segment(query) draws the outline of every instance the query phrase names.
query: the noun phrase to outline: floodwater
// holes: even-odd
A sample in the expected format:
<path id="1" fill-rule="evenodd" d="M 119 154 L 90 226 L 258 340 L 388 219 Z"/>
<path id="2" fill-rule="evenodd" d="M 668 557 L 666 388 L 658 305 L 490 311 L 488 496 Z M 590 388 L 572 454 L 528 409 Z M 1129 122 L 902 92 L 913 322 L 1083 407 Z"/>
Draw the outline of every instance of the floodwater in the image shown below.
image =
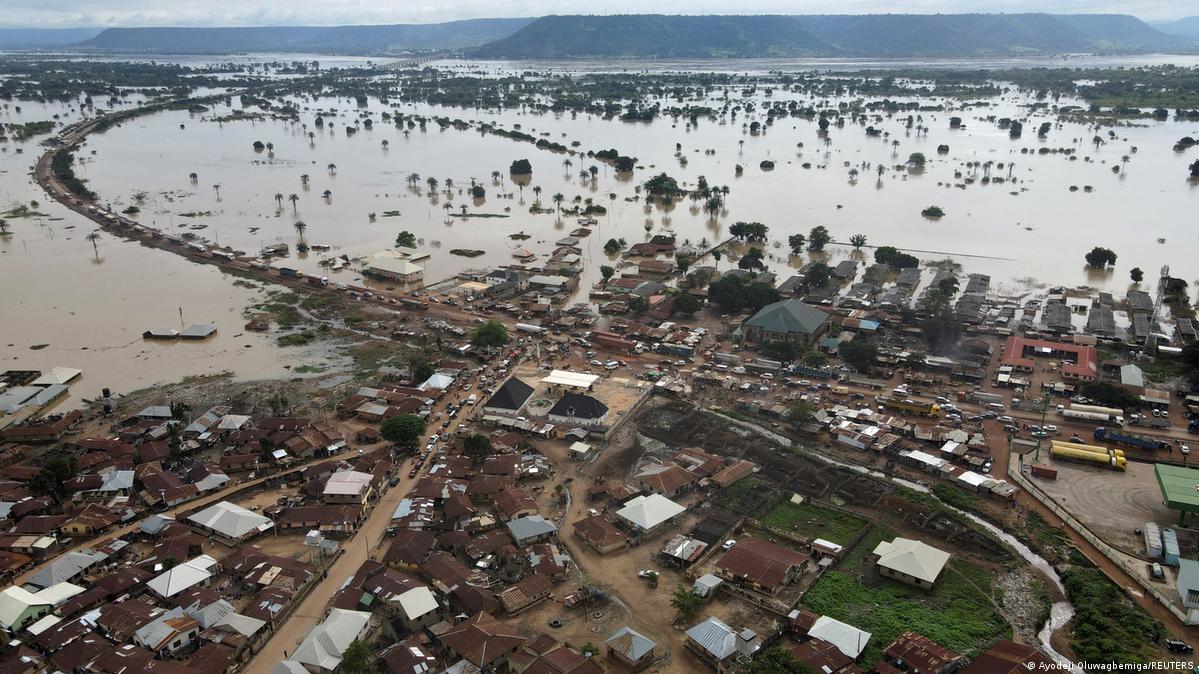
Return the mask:
<path id="1" fill-rule="evenodd" d="M 323 362 L 325 355 L 315 349 L 279 349 L 269 335 L 244 332 L 242 311 L 265 296 L 259 289 L 240 287 L 214 267 L 189 263 L 170 253 L 129 243 L 103 233 L 94 245 L 85 237 L 96 228 L 92 222 L 50 200 L 29 176 L 40 150 L 36 140 L 20 144 L 9 141 L 0 155 L 0 212 L 36 200 L 43 217 L 7 218 L 12 235 L 0 238 L 0 275 L 4 286 L 0 301 L 0 369 L 47 369 L 59 365 L 83 369 L 83 376 L 71 384 L 70 397 L 59 403 L 58 409 L 78 408 L 84 398 L 98 398 L 103 387 L 122 393 L 189 376 L 230 371 L 242 379 L 287 377 L 289 367 Z M 219 333 L 203 342 L 159 342 L 142 340 L 145 329 L 180 329 L 180 309 L 184 322 L 216 324 Z M 61 107 L 21 103 L 22 111 L 0 111 L 0 122 L 44 120 Z"/>
<path id="2" fill-rule="evenodd" d="M 742 127 L 756 117 L 741 115 L 730 123 L 700 119 L 696 127 L 665 117 L 651 123 L 629 123 L 592 116 L 445 108 L 410 103 L 393 108 L 374 101 L 365 109 L 331 98 L 293 101 L 303 110 L 300 123 L 272 120 L 216 123 L 205 119 L 238 109 L 237 99 L 203 115 L 177 111 L 141 118 L 90 139 L 81 173 L 112 206 L 123 209 L 139 191 L 147 194 L 139 221 L 198 236 L 251 253 L 273 243 L 297 243 L 296 220 L 307 223 L 306 241 L 334 248 L 291 261 L 313 273 L 330 254 L 360 257 L 389 247 L 402 229 L 413 232 L 432 256 L 426 264 L 426 281 L 445 279 L 465 269 L 514 263 L 513 248 L 526 247 L 545 258 L 577 225 L 573 217 L 528 213 L 537 186 L 546 209 L 553 194 L 593 201 L 611 209 L 582 243 L 583 289 L 599 278 L 598 266 L 616 262 L 603 254 L 603 242 L 614 237 L 633 242 L 667 231 L 693 243 L 722 240 L 733 221 L 760 221 L 770 226 L 770 267 L 781 277 L 806 260 L 786 256 L 785 237 L 823 224 L 841 243 L 862 232 L 870 245 L 894 245 L 928 261 L 952 257 L 965 271 L 990 274 L 1001 289 L 1017 293 L 1031 283 L 1098 286 L 1123 295 L 1131 267 L 1141 267 L 1152 280 L 1162 264 L 1187 281 L 1199 278 L 1199 262 L 1187 253 L 1197 243 L 1191 215 L 1199 204 L 1199 185 L 1186 179 L 1195 150 L 1177 154 L 1171 147 L 1180 136 L 1199 135 L 1199 123 L 1139 121 L 1110 129 L 1064 122 L 1045 112 L 1028 113 L 1029 98 L 1010 93 L 987 107 L 922 114 L 926 135 L 907 130 L 901 116 L 871 122 L 889 137 L 869 138 L 861 125 L 831 129 L 826 146 L 812 121 L 784 118 L 757 136 Z M 601 162 L 537 149 L 531 145 L 471 130 L 414 129 L 408 135 L 379 117 L 386 110 L 490 123 L 592 151 L 611 147 L 637 157 L 641 166 L 632 177 L 619 176 Z M 689 186 L 701 177 L 730 189 L 724 211 L 714 218 L 687 200 L 666 209 L 641 202 L 635 186 L 663 170 Z M 1082 255 L 1098 244 L 1117 252 L 1119 264 L 1104 273 L 1085 269 Z M 530 185 L 522 190 L 507 176 L 510 162 L 527 157 L 535 168 Z M 1026 117 L 1024 138 L 1016 140 L 983 116 Z M 893 168 L 917 151 L 930 161 L 921 173 Z M 827 252 L 832 261 L 869 252 L 834 245 Z M 450 254 L 455 247 L 485 250 L 486 256 L 470 259 Z M 465 194 L 473 178 L 488 190 L 482 201 Z M 345 126 L 372 118 L 374 126 L 347 137 Z M 924 219 L 920 212 L 932 204 L 948 212 L 939 220 Z M 1056 123 L 1046 140 L 1037 139 L 1036 129 L 1043 120 Z M 469 214 L 507 215 L 503 218 L 458 218 L 464 205 Z M 1075 150 L 1074 154 L 1035 154 L 1041 147 Z M 426 178 L 439 179 L 439 194 L 429 197 Z M 949 130 L 949 117 L 962 116 L 965 129 Z M 578 174 L 592 164 L 599 168 L 595 181 Z M 351 269 L 330 276 L 341 281 L 357 280 Z M 273 152 L 253 150 L 255 140 L 273 144 Z M 331 123 L 319 130 L 313 124 L 318 111 Z M 516 231 L 533 235 L 527 242 L 508 239 Z M 758 168 L 763 159 L 776 162 L 771 172 Z M 411 172 L 421 176 L 415 188 L 405 182 Z M 1108 140 L 1097 148 L 1090 140 L 1098 133 Z"/>
<path id="3" fill-rule="evenodd" d="M 142 222 L 250 252 L 281 241 L 292 246 L 291 265 L 315 273 L 331 255 L 359 258 L 390 247 L 399 231 L 412 231 L 431 258 L 425 264 L 427 282 L 449 278 L 466 269 L 514 264 L 513 249 L 526 246 L 544 260 L 577 225 L 574 217 L 529 213 L 539 187 L 544 208 L 559 191 L 568 205 L 587 198 L 610 209 L 580 244 L 584 269 L 579 297 L 600 277 L 599 265 L 620 263 L 601 249 L 610 237 L 634 242 L 667 231 L 692 244 L 721 241 L 734 221 L 760 221 L 770 226 L 769 267 L 782 278 L 809 258 L 786 255 L 786 236 L 823 224 L 838 242 L 865 233 L 869 246 L 894 245 L 928 261 L 952 257 L 966 273 L 990 273 L 999 291 L 1017 294 L 1045 284 L 1101 287 L 1123 295 L 1135 265 L 1153 280 L 1162 265 L 1189 282 L 1199 278 L 1193 215 L 1199 205 L 1199 186 L 1185 178 L 1198 149 L 1176 154 L 1171 147 L 1183 135 L 1199 136 L 1199 122 L 1142 121 L 1110 128 L 1058 122 L 1052 114 L 1027 108 L 1033 99 L 1011 92 L 971 109 L 921 113 L 927 134 L 905 129 L 904 115 L 868 121 L 886 136 L 867 138 L 863 126 L 832 127 L 826 145 L 812 120 L 782 118 L 757 136 L 746 129 L 761 113 L 740 113 L 736 119 L 629 123 L 586 115 L 464 109 L 371 101 L 365 109 L 344 98 L 295 98 L 302 120 L 212 121 L 241 107 L 236 98 L 202 114 L 173 111 L 142 117 L 92 137 L 78 153 L 77 173 L 117 211 L 137 202 Z M 0 204 L 6 208 L 37 199 L 50 219 L 9 219 L 14 235 L 0 241 L 4 282 L 0 356 L 12 367 L 76 366 L 86 371 L 75 397 L 96 395 L 102 385 L 119 391 L 191 374 L 230 370 L 243 377 L 277 376 L 320 355 L 276 348 L 267 336 L 242 333 L 242 310 L 262 297 L 260 290 L 241 288 L 215 269 L 102 235 L 98 255 L 84 238 L 93 226 L 49 201 L 27 176 L 39 150 L 36 140 L 0 143 Z M 402 130 L 380 119 L 383 111 L 442 116 L 523 131 L 585 151 L 613 148 L 639 159 L 633 176 L 618 175 L 601 162 L 537 149 L 532 145 L 470 130 Z M 670 208 L 645 205 L 635 187 L 661 171 L 687 186 L 704 176 L 711 184 L 729 186 L 725 208 L 713 218 L 686 199 Z M 181 307 L 185 322 L 217 322 L 220 334 L 205 344 L 151 344 L 138 337 L 146 329 L 178 326 Z M 21 102 L 22 110 L 0 106 L 0 121 L 77 120 L 80 112 L 67 106 Z M 1087 271 L 1082 255 L 1096 244 L 1115 250 L 1120 259 L 1112 271 Z M 535 173 L 523 189 L 507 175 L 510 162 L 529 158 Z M 1024 137 L 1014 141 L 987 116 L 1023 118 Z M 306 222 L 305 240 L 332 250 L 296 255 L 296 220 Z M 871 252 L 834 244 L 826 252 L 831 263 L 852 256 L 868 261 Z M 725 66 L 736 71 L 781 69 L 778 62 L 736 62 Z M 915 151 L 930 161 L 920 173 L 897 167 Z M 363 282 L 352 267 L 328 274 L 334 282 Z M 929 205 L 941 206 L 948 215 L 931 221 L 919 213 Z M 488 191 L 482 201 L 465 194 L 473 178 Z M 447 67 L 492 71 L 504 65 L 457 63 Z M 483 250 L 477 259 L 452 255 L 453 248 Z M 1042 121 L 1055 123 L 1046 140 L 1036 138 Z M 1042 147 L 1075 150 L 1074 154 L 1035 154 Z M 748 97 L 760 107 L 767 100 L 761 87 Z M 962 116 L 964 129 L 949 130 L 949 117 Z M 793 61 L 794 68 L 843 66 Z M 801 96 L 776 89 L 770 101 Z M 592 164 L 599 169 L 594 179 L 578 175 Z M 254 151 L 255 140 L 274 145 L 271 151 Z M 329 121 L 323 130 L 314 126 L 318 111 Z M 428 177 L 439 180 L 438 193 L 429 195 Z M 758 167 L 763 159 L 776 162 L 769 172 Z M 1108 140 L 1097 148 L 1091 140 L 1097 133 Z"/>

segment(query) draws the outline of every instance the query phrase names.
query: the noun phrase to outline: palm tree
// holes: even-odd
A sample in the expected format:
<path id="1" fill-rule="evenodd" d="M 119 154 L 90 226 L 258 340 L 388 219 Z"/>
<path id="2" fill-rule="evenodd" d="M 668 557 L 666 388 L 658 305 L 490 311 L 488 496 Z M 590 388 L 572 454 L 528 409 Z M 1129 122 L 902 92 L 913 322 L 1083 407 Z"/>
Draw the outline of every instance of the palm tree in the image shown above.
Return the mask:
<path id="1" fill-rule="evenodd" d="M 1121 157 L 1121 171 L 1123 174 L 1126 170 L 1126 165 L 1130 159 L 1129 155 L 1126 154 Z"/>
<path id="2" fill-rule="evenodd" d="M 9 224 L 7 220 L 0 218 L 0 236 L 5 236 L 9 234 Z"/>
<path id="3" fill-rule="evenodd" d="M 569 174 L 569 170 L 573 163 L 572 159 L 567 158 L 563 160 L 563 166 L 566 173 Z"/>
<path id="4" fill-rule="evenodd" d="M 497 170 L 493 170 L 491 173 L 491 176 L 493 183 L 498 185 L 501 181 L 502 175 L 501 171 Z"/>
<path id="5" fill-rule="evenodd" d="M 335 163 L 330 163 L 327 165 L 327 169 L 330 175 L 336 175 L 337 167 Z"/>
<path id="6" fill-rule="evenodd" d="M 412 172 L 407 177 L 407 181 L 410 186 L 415 187 L 420 181 L 420 177 L 419 173 Z"/>
<path id="7" fill-rule="evenodd" d="M 220 189 L 221 185 L 219 184 L 215 184 L 214 183 L 213 188 L 216 194 L 216 197 L 217 201 L 220 201 Z"/>
<path id="8" fill-rule="evenodd" d="M 560 216 L 561 209 L 561 205 L 566 197 L 561 193 L 555 193 L 552 198 L 552 201 L 555 203 L 557 212 Z"/>
<path id="9" fill-rule="evenodd" d="M 304 234 L 308 226 L 307 226 L 305 222 L 301 220 L 297 220 L 293 225 L 299 236 L 300 242 L 304 244 Z"/>
<path id="10" fill-rule="evenodd" d="M 275 193 L 274 198 L 277 203 L 277 207 L 281 210 L 284 196 L 282 193 Z"/>
<path id="11" fill-rule="evenodd" d="M 302 174 L 300 177 L 302 185 L 306 187 L 308 186 L 311 177 L 307 174 Z"/>
<path id="12" fill-rule="evenodd" d="M 288 196 L 288 199 L 291 203 L 293 207 L 293 214 L 297 213 L 297 203 L 299 198 L 297 194 L 293 193 Z"/>
<path id="13" fill-rule="evenodd" d="M 462 204 L 460 207 L 461 209 L 462 214 L 464 217 L 467 213 L 468 208 L 466 204 Z"/>
<path id="14" fill-rule="evenodd" d="M 268 156 L 272 156 L 273 158 L 273 154 L 274 146 L 272 142 L 268 142 L 267 144 L 266 142 L 266 148 L 268 152 Z"/>
<path id="15" fill-rule="evenodd" d="M 436 190 L 438 184 L 438 180 L 434 177 L 429 177 L 426 181 L 429 187 L 430 193 Z"/>
<path id="16" fill-rule="evenodd" d="M 327 189 L 323 191 L 322 196 L 327 202 L 331 201 L 332 196 L 332 192 Z"/>
<path id="17" fill-rule="evenodd" d="M 93 232 L 89 233 L 85 238 L 93 244 L 94 253 L 96 258 L 98 259 L 98 249 L 97 242 L 100 238 L 100 234 L 94 230 Z"/>
<path id="18" fill-rule="evenodd" d="M 532 190 L 535 195 L 535 198 L 539 201 L 540 196 L 542 192 L 542 188 L 539 186 L 532 186 Z"/>
<path id="19" fill-rule="evenodd" d="M 189 177 L 190 181 L 194 184 L 198 181 L 198 174 L 195 172 L 190 172 Z"/>
<path id="20" fill-rule="evenodd" d="M 723 206 L 723 198 L 717 195 L 713 195 L 706 201 L 705 208 L 711 218 L 715 218 Z"/>

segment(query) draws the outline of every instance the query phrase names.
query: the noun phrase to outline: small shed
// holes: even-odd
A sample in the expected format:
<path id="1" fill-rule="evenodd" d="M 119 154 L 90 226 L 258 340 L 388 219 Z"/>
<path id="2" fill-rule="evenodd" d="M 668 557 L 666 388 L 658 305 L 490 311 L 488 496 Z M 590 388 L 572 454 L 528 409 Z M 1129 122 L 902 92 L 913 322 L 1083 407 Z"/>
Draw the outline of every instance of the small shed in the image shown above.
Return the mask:
<path id="1" fill-rule="evenodd" d="M 722 579 L 712 574 L 705 574 L 697 579 L 693 585 L 692 592 L 698 596 L 705 598 L 712 596 L 718 587 L 723 583 Z"/>

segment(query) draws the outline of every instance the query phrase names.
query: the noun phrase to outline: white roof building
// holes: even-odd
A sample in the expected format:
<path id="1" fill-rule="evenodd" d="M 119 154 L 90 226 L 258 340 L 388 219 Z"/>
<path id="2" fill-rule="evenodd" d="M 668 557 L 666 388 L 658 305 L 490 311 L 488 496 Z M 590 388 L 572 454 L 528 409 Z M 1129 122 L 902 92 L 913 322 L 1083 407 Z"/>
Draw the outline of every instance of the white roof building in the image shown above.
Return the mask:
<path id="1" fill-rule="evenodd" d="M 855 627 L 825 616 L 820 616 L 808 631 L 810 637 L 819 638 L 832 644 L 846 656 L 855 660 L 865 648 L 872 635 Z"/>
<path id="2" fill-rule="evenodd" d="M 340 663 L 345 649 L 364 632 L 371 617 L 371 613 L 333 608 L 324 622 L 312 629 L 292 655 L 290 660 L 306 665 L 328 671 L 335 670 Z"/>
<path id="3" fill-rule="evenodd" d="M 275 526 L 269 518 L 227 501 L 222 501 L 189 516 L 188 521 L 230 539 L 242 540 L 266 531 Z"/>
<path id="4" fill-rule="evenodd" d="M 0 625 L 9 631 L 27 616 L 31 610 L 40 611 L 48 611 L 51 605 L 50 601 L 17 586 L 13 586 L 0 591 Z"/>
<path id="5" fill-rule="evenodd" d="M 893 572 L 921 581 L 930 585 L 936 581 L 950 557 L 948 553 L 932 547 L 920 541 L 898 537 L 891 542 L 881 541 L 872 552 L 878 556 L 878 566 Z"/>
<path id="6" fill-rule="evenodd" d="M 55 366 L 30 383 L 31 386 L 41 386 L 62 385 L 68 383 L 82 374 L 82 370 L 74 368 Z"/>
<path id="7" fill-rule="evenodd" d="M 617 516 L 642 530 L 651 530 L 684 512 L 686 508 L 659 494 L 652 494 L 648 496 L 639 496 L 626 502 L 625 506 L 616 512 Z"/>
<path id="8" fill-rule="evenodd" d="M 422 280 L 424 270 L 421 266 L 411 261 L 394 256 L 388 250 L 374 256 L 364 267 L 364 273 L 391 279 L 416 282 Z"/>
<path id="9" fill-rule="evenodd" d="M 542 379 L 542 382 L 551 386 L 558 386 L 586 390 L 590 390 L 594 383 L 599 379 L 598 375 L 574 372 L 563 370 L 553 370 L 550 374 Z"/>
<path id="10" fill-rule="evenodd" d="M 335 473 L 328 478 L 323 492 L 324 496 L 359 496 L 370 487 L 373 478 L 371 474 L 358 471 L 348 470 Z"/>
<path id="11" fill-rule="evenodd" d="M 454 378 L 448 375 L 440 373 L 435 373 L 417 387 L 423 391 L 432 389 L 439 390 L 444 390 L 452 386 L 454 382 Z"/>
<path id="12" fill-rule="evenodd" d="M 403 612 L 410 621 L 415 621 L 428 614 L 437 610 L 438 606 L 436 598 L 428 586 L 420 586 L 411 589 L 399 595 L 393 600 L 398 602 Z"/>
<path id="13" fill-rule="evenodd" d="M 211 570 L 217 565 L 217 561 L 208 555 L 201 555 L 193 559 L 168 569 L 148 582 L 147 586 L 164 599 L 206 582 L 214 575 Z"/>

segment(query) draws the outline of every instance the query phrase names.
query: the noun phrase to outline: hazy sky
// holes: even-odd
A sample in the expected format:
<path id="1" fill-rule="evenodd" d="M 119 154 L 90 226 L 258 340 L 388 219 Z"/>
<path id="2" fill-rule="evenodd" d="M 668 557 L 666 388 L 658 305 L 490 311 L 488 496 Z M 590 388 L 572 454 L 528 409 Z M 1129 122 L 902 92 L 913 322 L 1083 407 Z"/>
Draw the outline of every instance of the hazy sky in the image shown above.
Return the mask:
<path id="1" fill-rule="evenodd" d="M 1146 20 L 1175 18 L 1199 14 L 1199 0 L 903 0 L 743 0 L 733 3 L 726 0 L 223 0 L 0 0 L 0 25 L 19 27 L 133 26 L 168 25 L 312 25 L 394 23 L 425 23 L 468 18 L 541 16 L 547 14 L 681 13 L 696 14 L 762 13 L 785 14 L 823 13 L 1056 12 L 1064 13 L 1103 12 L 1132 14 Z"/>

